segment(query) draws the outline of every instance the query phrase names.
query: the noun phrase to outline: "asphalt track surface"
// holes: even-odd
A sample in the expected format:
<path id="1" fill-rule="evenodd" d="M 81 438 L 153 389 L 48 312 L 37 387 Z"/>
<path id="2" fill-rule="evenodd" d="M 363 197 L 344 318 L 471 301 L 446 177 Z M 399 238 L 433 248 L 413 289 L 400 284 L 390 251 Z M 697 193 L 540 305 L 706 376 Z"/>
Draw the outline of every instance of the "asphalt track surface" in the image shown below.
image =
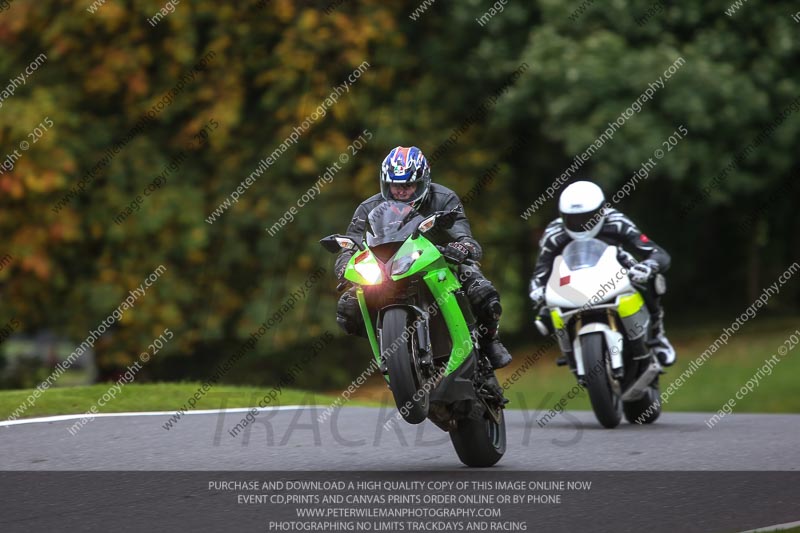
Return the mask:
<path id="1" fill-rule="evenodd" d="M 536 422 L 543 412 L 506 411 L 508 451 L 495 468 L 475 470 L 461 465 L 446 434 L 428 422 L 415 427 L 398 420 L 385 430 L 384 425 L 396 415 L 392 405 L 381 408 L 343 408 L 325 422 L 317 420 L 323 409 L 304 407 L 262 411 L 251 426 L 235 438 L 227 432 L 243 418 L 244 412 L 190 414 L 168 431 L 163 427 L 168 415 L 98 417 L 73 436 L 67 430 L 76 420 L 59 420 L 0 427 L 0 495 L 7 511 L 0 519 L 0 531 L 68 530 L 131 531 L 191 529 L 199 531 L 268 531 L 266 519 L 293 518 L 289 508 L 245 508 L 205 487 L 212 479 L 400 479 L 431 480 L 482 479 L 593 480 L 591 493 L 570 496 L 563 504 L 550 506 L 506 505 L 503 518 L 527 520 L 531 531 L 719 531 L 742 531 L 800 520 L 800 415 L 731 414 L 710 429 L 704 425 L 709 413 L 666 413 L 652 426 L 635 426 L 624 422 L 614 430 L 601 429 L 591 412 L 569 412 L 540 427 Z"/>
<path id="2" fill-rule="evenodd" d="M 245 416 L 241 411 L 187 415 L 168 431 L 162 427 L 169 417 L 162 415 L 95 418 L 74 436 L 67 430 L 76 420 L 48 422 L 0 427 L 0 470 L 181 470 L 340 470 L 344 471 L 383 470 L 421 471 L 463 469 L 446 434 L 428 421 L 416 427 L 396 419 L 394 405 L 381 408 L 343 408 L 327 421 L 317 421 L 323 409 L 308 407 L 263 410 L 241 434 L 233 438 L 228 432 Z M 665 413 L 653 425 L 635 426 L 624 421 L 612 431 L 600 427 L 591 412 L 567 412 L 540 428 L 537 421 L 543 412 L 506 410 L 508 451 L 495 468 L 514 471 L 688 471 L 705 470 L 728 471 L 800 471 L 800 415 L 731 414 L 710 429 L 705 424 L 709 413 Z M 387 421 L 394 420 L 389 429 L 383 429 Z"/>

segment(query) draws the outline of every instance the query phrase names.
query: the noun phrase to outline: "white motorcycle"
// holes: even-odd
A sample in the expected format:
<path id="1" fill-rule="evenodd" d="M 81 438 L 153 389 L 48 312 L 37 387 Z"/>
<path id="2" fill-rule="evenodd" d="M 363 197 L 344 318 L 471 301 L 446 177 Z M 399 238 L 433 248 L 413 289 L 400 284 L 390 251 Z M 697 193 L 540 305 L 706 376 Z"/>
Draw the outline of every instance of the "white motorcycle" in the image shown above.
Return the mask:
<path id="1" fill-rule="evenodd" d="M 661 412 L 658 378 L 663 371 L 651 347 L 650 315 L 641 292 L 629 281 L 626 268 L 635 264 L 635 259 L 628 253 L 597 239 L 570 242 L 555 260 L 545 291 L 546 304 L 563 357 L 581 386 L 587 389 L 596 418 L 605 428 L 614 428 L 620 423 L 623 412 L 629 423 L 653 423 Z M 664 294 L 665 279 L 659 273 L 655 280 L 656 293 Z M 548 327 L 537 317 L 536 326 L 544 335 L 548 333 Z"/>

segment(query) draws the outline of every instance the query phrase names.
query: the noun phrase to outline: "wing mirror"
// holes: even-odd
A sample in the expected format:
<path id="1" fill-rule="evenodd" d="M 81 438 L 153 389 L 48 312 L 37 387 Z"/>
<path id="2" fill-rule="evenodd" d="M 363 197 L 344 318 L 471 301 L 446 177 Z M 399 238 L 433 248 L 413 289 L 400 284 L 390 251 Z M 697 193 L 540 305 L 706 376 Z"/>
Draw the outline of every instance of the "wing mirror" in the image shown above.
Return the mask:
<path id="1" fill-rule="evenodd" d="M 356 249 L 363 250 L 364 248 L 362 244 L 349 237 L 336 234 L 324 238 L 319 241 L 323 248 L 332 253 L 337 253 L 342 250 L 349 250 Z"/>
<path id="2" fill-rule="evenodd" d="M 446 229 L 452 228 L 460 212 L 458 206 L 455 210 L 440 212 L 437 217 L 436 225 Z"/>
<path id="3" fill-rule="evenodd" d="M 417 237 L 422 233 L 426 233 L 435 226 L 445 229 L 449 229 L 453 227 L 460 212 L 457 207 L 456 209 L 449 211 L 439 211 L 421 221 L 418 226 L 413 235 L 413 239 Z"/>
<path id="4" fill-rule="evenodd" d="M 416 228 L 413 233 L 412 238 L 416 239 L 420 234 L 428 232 L 431 229 L 436 225 L 439 214 L 436 213 L 424 219 L 420 222 Z"/>

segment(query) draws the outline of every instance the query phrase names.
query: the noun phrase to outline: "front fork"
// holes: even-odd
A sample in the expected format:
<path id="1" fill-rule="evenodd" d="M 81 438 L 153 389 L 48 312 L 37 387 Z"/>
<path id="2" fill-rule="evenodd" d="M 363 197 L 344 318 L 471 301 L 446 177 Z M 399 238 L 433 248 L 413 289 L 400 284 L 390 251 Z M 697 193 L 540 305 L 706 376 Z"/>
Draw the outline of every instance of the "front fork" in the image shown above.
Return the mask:
<path id="1" fill-rule="evenodd" d="M 632 401 L 641 398 L 657 375 L 661 372 L 661 368 L 646 345 L 649 317 L 646 307 L 640 305 L 616 313 L 611 309 L 607 309 L 607 323 L 593 322 L 583 325 L 581 315 L 576 316 L 573 324 L 565 325 L 557 309 L 550 310 L 560 348 L 569 361 L 571 369 L 578 379 L 579 383 L 583 384 L 586 374 L 594 369 L 586 369 L 582 356 L 580 339 L 582 335 L 592 333 L 602 333 L 610 356 L 609 377 L 614 388 L 624 401 Z M 623 392 L 620 386 L 625 373 L 623 353 L 624 338 L 628 339 L 631 360 L 652 359 L 650 363 Z M 574 335 L 570 335 L 570 327 L 574 331 Z"/>
<path id="2" fill-rule="evenodd" d="M 623 358 L 624 336 L 619 330 L 617 317 L 611 309 L 607 309 L 607 323 L 601 322 L 590 322 L 584 325 L 582 315 L 577 315 L 573 323 L 565 324 L 557 309 L 551 309 L 551 316 L 560 349 L 569 362 L 571 371 L 575 374 L 579 382 L 583 381 L 587 373 L 594 369 L 585 369 L 580 339 L 582 335 L 594 333 L 602 333 L 610 356 L 610 363 L 611 378 L 620 379 L 624 373 L 624 362 Z"/>
<path id="3" fill-rule="evenodd" d="M 429 313 L 441 313 L 452 341 L 452 349 L 446 365 L 444 376 L 449 376 L 462 366 L 474 349 L 474 344 L 469 324 L 474 322 L 469 304 L 454 273 L 442 258 L 442 265 L 424 275 L 423 279 L 427 286 L 437 305 L 428 307 L 424 310 L 412 305 L 405 305 L 419 317 L 423 317 L 424 330 L 418 332 L 420 336 L 418 345 L 423 351 L 430 350 Z M 376 327 L 371 318 L 362 286 L 357 286 L 356 294 L 370 345 L 378 368 L 384 369 L 382 362 Z M 388 377 L 384 372 L 384 376 L 388 383 Z"/>
<path id="4" fill-rule="evenodd" d="M 362 315 L 362 317 L 370 344 L 377 364 L 379 369 L 384 370 L 381 358 L 381 355 L 374 324 L 372 322 L 366 302 L 364 292 L 362 286 L 357 286 L 356 291 L 356 295 Z M 388 376 L 384 371 L 384 377 L 388 383 Z"/>

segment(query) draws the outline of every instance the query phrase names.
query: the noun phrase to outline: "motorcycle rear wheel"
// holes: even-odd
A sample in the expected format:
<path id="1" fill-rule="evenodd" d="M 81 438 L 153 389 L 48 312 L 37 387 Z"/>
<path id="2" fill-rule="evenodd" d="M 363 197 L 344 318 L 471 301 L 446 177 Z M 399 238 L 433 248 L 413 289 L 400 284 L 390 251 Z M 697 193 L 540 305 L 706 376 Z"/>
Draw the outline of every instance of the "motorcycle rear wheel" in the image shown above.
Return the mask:
<path id="1" fill-rule="evenodd" d="M 626 420 L 630 423 L 639 425 L 653 423 L 658 419 L 661 413 L 660 391 L 659 387 L 658 376 L 655 381 L 649 386 L 644 396 L 638 400 L 623 403 L 623 409 Z"/>
<path id="2" fill-rule="evenodd" d="M 454 447 L 459 458 L 467 467 L 490 467 L 497 463 L 502 457 L 506 450 L 506 429 L 503 409 L 499 409 L 500 419 L 499 423 L 495 422 L 493 418 L 486 413 L 479 419 L 468 418 L 457 421 L 457 427 L 451 430 L 449 434 Z"/>

